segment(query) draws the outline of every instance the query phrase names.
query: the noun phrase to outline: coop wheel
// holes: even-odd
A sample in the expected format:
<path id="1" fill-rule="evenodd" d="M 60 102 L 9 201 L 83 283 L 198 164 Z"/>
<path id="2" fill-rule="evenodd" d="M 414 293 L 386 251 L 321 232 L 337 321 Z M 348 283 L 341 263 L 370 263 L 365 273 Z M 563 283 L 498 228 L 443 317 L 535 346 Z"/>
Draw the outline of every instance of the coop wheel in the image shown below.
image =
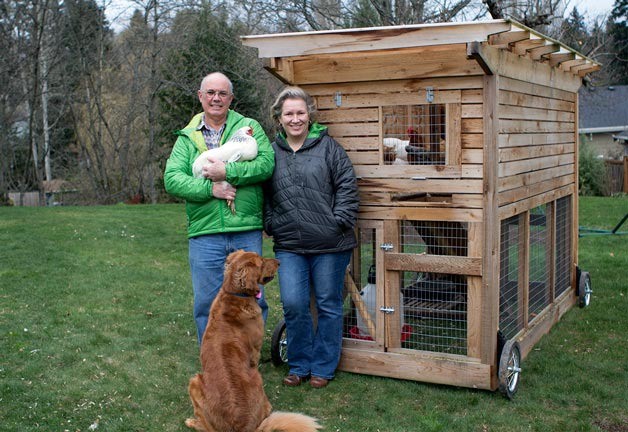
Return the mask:
<path id="1" fill-rule="evenodd" d="M 274 366 L 279 366 L 287 362 L 287 342 L 286 325 L 284 320 L 282 319 L 276 325 L 271 338 L 271 359 Z"/>
<path id="2" fill-rule="evenodd" d="M 582 308 L 587 307 L 590 303 L 592 290 L 591 287 L 591 280 L 589 272 L 583 271 L 580 274 L 578 288 L 578 292 L 579 306 Z"/>
<path id="3" fill-rule="evenodd" d="M 500 391 L 508 398 L 512 399 L 518 388 L 521 371 L 521 352 L 518 342 L 509 339 L 504 346 L 500 358 L 498 374 L 499 386 Z"/>

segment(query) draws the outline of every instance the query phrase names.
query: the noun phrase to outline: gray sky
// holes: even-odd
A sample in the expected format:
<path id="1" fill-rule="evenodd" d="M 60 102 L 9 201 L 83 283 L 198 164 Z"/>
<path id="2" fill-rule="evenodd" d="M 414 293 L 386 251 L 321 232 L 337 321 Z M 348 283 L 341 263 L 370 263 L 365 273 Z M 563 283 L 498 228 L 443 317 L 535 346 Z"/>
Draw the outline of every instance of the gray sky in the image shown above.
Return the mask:
<path id="1" fill-rule="evenodd" d="M 585 18 L 588 23 L 601 16 L 608 16 L 614 4 L 614 0 L 569 0 L 566 13 L 570 13 L 575 5 L 578 10 Z M 110 23 L 117 32 L 124 27 L 134 8 L 133 0 L 103 0 L 98 4 L 102 4 L 106 5 L 107 15 Z M 142 3 L 146 2 L 143 0 L 137 0 Z"/>
<path id="2" fill-rule="evenodd" d="M 614 4 L 614 0 L 571 0 L 567 9 L 567 11 L 569 14 L 575 5 L 577 7 L 579 12 L 583 15 L 589 20 L 597 16 L 602 15 L 609 15 L 612 8 Z"/>

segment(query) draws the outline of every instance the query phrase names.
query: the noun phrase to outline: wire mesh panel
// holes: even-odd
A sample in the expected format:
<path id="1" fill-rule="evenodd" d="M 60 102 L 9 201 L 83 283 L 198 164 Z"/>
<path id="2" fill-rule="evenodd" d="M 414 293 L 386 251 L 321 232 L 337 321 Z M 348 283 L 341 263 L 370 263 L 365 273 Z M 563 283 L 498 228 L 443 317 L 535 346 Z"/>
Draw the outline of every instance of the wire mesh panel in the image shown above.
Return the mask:
<path id="1" fill-rule="evenodd" d="M 465 355 L 467 351 L 467 282 L 465 276 L 443 273 L 403 271 L 400 278 L 404 310 L 405 324 L 402 328 L 402 344 L 403 348 Z M 402 253 L 467 256 L 467 224 L 457 222 L 423 221 L 400 221 L 401 245 Z"/>
<path id="2" fill-rule="evenodd" d="M 357 296 L 346 296 L 344 307 L 344 312 L 345 322 L 343 328 L 343 336 L 349 338 L 369 340 L 374 339 L 374 335 L 371 335 L 367 318 L 362 316 L 359 309 L 367 312 L 374 329 L 375 325 L 376 296 L 377 290 L 376 286 L 375 249 L 376 230 L 372 228 L 358 228 L 359 251 L 354 254 L 354 260 L 359 260 L 353 267 L 355 274 L 351 274 L 356 286 L 360 291 L 359 299 Z"/>
<path id="3" fill-rule="evenodd" d="M 520 258 L 522 242 L 520 220 L 520 216 L 514 216 L 501 221 L 500 234 L 500 287 L 499 328 L 501 332 L 506 339 L 512 339 L 523 327 L 523 321 L 520 319 L 522 311 L 520 307 L 519 283 L 521 258 Z"/>
<path id="4" fill-rule="evenodd" d="M 468 224 L 463 222 L 429 221 L 418 221 L 406 220 L 400 222 L 401 240 L 402 248 L 404 253 L 426 253 L 436 255 L 463 256 L 467 256 L 467 238 Z"/>
<path id="5" fill-rule="evenodd" d="M 558 297 L 568 289 L 571 283 L 571 264 L 572 260 L 571 253 L 572 231 L 572 207 L 571 196 L 567 196 L 556 200 L 556 224 L 555 229 L 556 233 L 555 264 L 555 296 Z"/>
<path id="6" fill-rule="evenodd" d="M 444 165 L 446 160 L 446 104 L 427 104 L 425 105 L 410 105 L 388 106 L 382 107 L 384 142 L 384 159 L 386 164 L 399 163 L 395 161 L 403 160 L 409 164 L 422 165 Z"/>
<path id="7" fill-rule="evenodd" d="M 549 288 L 549 264 L 551 260 L 550 254 L 547 221 L 547 205 L 544 204 L 529 211 L 530 224 L 529 237 L 530 235 L 529 248 L 529 294 L 528 315 L 530 321 L 536 317 L 551 301 Z"/>

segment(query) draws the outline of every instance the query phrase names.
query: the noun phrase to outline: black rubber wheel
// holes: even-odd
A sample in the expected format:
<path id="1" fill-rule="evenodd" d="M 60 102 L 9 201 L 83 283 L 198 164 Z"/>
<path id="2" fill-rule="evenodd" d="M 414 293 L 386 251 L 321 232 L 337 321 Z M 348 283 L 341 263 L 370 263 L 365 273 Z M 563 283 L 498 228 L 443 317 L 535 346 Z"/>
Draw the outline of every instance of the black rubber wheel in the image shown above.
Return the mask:
<path id="1" fill-rule="evenodd" d="M 509 399 L 513 398 L 518 389 L 521 371 L 521 352 L 518 342 L 509 339 L 505 344 L 501 353 L 498 372 L 499 390 Z"/>
<path id="2" fill-rule="evenodd" d="M 591 288 L 591 280 L 589 272 L 583 271 L 580 274 L 578 285 L 578 303 L 580 308 L 583 308 L 589 306 L 591 299 L 591 293 L 593 292 Z"/>
<path id="3" fill-rule="evenodd" d="M 287 341 L 286 326 L 285 322 L 282 318 L 277 324 L 274 329 L 271 339 L 271 345 L 270 349 L 271 353 L 271 360 L 274 366 L 280 366 L 285 363 L 287 363 Z"/>

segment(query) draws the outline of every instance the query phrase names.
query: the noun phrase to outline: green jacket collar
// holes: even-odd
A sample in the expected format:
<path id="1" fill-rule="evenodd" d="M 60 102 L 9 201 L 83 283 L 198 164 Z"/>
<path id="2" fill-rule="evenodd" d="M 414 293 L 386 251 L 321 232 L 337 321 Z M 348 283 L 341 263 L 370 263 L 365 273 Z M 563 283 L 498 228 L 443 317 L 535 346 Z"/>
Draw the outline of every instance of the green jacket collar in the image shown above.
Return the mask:
<path id="1" fill-rule="evenodd" d="M 195 115 L 190 121 L 186 127 L 176 132 L 177 135 L 183 135 L 189 137 L 194 143 L 196 147 L 201 153 L 207 150 L 204 138 L 201 131 L 197 130 L 197 128 L 201 122 L 204 113 L 202 112 Z M 234 127 L 243 117 L 242 115 L 230 109 L 227 114 L 227 119 L 224 131 L 221 137 L 220 144 L 221 145 L 230 138 L 234 131 Z"/>
<path id="2" fill-rule="evenodd" d="M 307 148 L 316 143 L 323 135 L 327 135 L 327 127 L 320 124 L 314 121 L 309 128 L 308 135 L 306 139 L 302 148 Z M 285 131 L 281 130 L 278 133 L 277 145 L 278 144 L 286 149 L 290 149 L 287 143 Z"/>

